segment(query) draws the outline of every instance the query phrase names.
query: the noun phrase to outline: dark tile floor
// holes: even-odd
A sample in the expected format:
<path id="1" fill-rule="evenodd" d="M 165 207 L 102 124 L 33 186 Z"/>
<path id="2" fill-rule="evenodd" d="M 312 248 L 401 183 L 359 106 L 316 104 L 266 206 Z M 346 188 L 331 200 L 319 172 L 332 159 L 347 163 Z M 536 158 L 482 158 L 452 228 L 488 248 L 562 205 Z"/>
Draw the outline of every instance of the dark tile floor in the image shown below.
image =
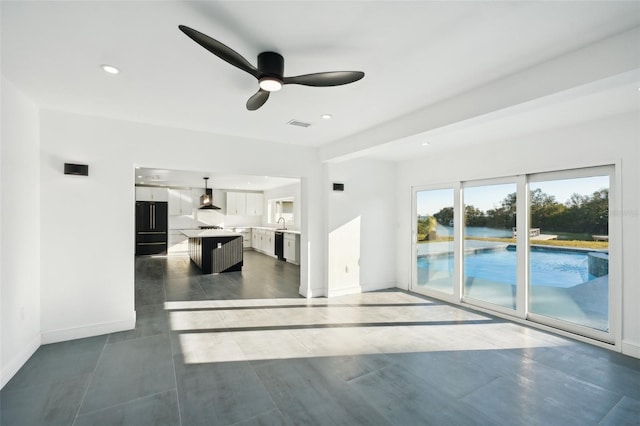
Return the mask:
<path id="1" fill-rule="evenodd" d="M 42 346 L 0 393 L 0 425 L 14 425 L 370 425 L 468 424 L 549 425 L 640 425 L 640 360 L 400 291 L 386 291 L 324 299 L 308 300 L 298 297 L 299 267 L 248 251 L 243 272 L 203 276 L 183 256 L 136 258 L 136 328 L 130 331 Z"/>

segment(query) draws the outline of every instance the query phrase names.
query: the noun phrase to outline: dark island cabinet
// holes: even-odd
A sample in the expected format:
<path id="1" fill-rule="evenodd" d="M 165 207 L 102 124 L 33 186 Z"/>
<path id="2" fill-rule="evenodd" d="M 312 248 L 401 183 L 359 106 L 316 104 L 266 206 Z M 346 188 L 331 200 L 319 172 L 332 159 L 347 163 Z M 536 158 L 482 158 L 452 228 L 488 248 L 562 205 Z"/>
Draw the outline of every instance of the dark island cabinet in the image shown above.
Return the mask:
<path id="1" fill-rule="evenodd" d="M 243 264 L 243 239 L 241 235 L 236 236 L 195 237 L 189 237 L 189 254 L 191 259 L 201 270 L 203 274 L 207 274 L 236 271 L 241 271 Z"/>

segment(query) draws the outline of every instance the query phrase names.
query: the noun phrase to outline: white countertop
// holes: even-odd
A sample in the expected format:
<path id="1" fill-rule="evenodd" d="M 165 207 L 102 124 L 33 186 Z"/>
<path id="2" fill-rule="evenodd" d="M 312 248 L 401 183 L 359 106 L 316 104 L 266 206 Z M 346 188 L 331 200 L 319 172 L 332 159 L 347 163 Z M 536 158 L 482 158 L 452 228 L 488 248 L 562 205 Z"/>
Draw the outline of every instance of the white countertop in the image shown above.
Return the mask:
<path id="1" fill-rule="evenodd" d="M 181 230 L 182 234 L 190 238 L 196 238 L 219 237 L 234 237 L 232 236 L 242 237 L 242 234 L 226 230 L 212 229 L 208 229 L 204 230 Z"/>
<path id="2" fill-rule="evenodd" d="M 276 231 L 286 233 L 290 233 L 300 235 L 300 231 L 299 230 L 285 229 L 281 229 L 270 227 L 253 226 L 249 228 L 255 229 L 259 229 L 272 231 Z M 241 227 L 236 227 L 239 228 Z"/>
<path id="3" fill-rule="evenodd" d="M 195 238 L 198 237 L 227 236 L 236 235 L 240 235 L 241 230 L 258 229 L 262 230 L 275 231 L 293 234 L 300 235 L 300 230 L 286 229 L 285 230 L 271 227 L 253 226 L 230 226 L 224 230 L 212 229 L 203 230 L 199 229 L 181 229 L 171 230 L 189 237 Z M 201 234 L 206 232 L 208 234 Z"/>

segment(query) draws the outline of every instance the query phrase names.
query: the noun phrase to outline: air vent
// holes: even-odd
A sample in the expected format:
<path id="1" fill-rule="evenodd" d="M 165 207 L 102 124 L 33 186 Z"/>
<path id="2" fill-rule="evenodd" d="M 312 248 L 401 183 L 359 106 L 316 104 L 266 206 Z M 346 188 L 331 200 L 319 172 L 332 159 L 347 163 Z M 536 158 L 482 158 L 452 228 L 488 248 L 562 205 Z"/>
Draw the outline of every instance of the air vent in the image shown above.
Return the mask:
<path id="1" fill-rule="evenodd" d="M 293 119 L 286 123 L 290 125 L 297 126 L 306 128 L 312 125 L 310 123 L 303 122 Z"/>

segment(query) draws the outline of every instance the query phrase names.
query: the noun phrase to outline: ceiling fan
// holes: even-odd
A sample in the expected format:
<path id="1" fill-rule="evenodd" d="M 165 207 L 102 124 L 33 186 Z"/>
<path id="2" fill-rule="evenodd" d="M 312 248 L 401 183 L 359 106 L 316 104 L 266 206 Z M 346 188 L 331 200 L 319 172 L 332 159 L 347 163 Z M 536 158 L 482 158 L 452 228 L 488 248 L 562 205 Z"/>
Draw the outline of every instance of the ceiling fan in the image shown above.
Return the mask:
<path id="1" fill-rule="evenodd" d="M 254 66 L 243 57 L 232 49 L 220 42 L 198 31 L 183 25 L 179 25 L 179 29 L 197 43 L 209 51 L 230 64 L 254 76 L 259 82 L 259 91 L 249 98 L 246 104 L 247 109 L 252 111 L 258 109 L 267 101 L 271 92 L 279 90 L 286 84 L 295 84 L 319 87 L 325 87 L 342 85 L 352 83 L 364 78 L 364 72 L 358 71 L 338 71 L 315 73 L 289 77 L 284 77 L 284 59 L 280 54 L 273 52 L 263 52 L 258 55 L 258 67 Z"/>

